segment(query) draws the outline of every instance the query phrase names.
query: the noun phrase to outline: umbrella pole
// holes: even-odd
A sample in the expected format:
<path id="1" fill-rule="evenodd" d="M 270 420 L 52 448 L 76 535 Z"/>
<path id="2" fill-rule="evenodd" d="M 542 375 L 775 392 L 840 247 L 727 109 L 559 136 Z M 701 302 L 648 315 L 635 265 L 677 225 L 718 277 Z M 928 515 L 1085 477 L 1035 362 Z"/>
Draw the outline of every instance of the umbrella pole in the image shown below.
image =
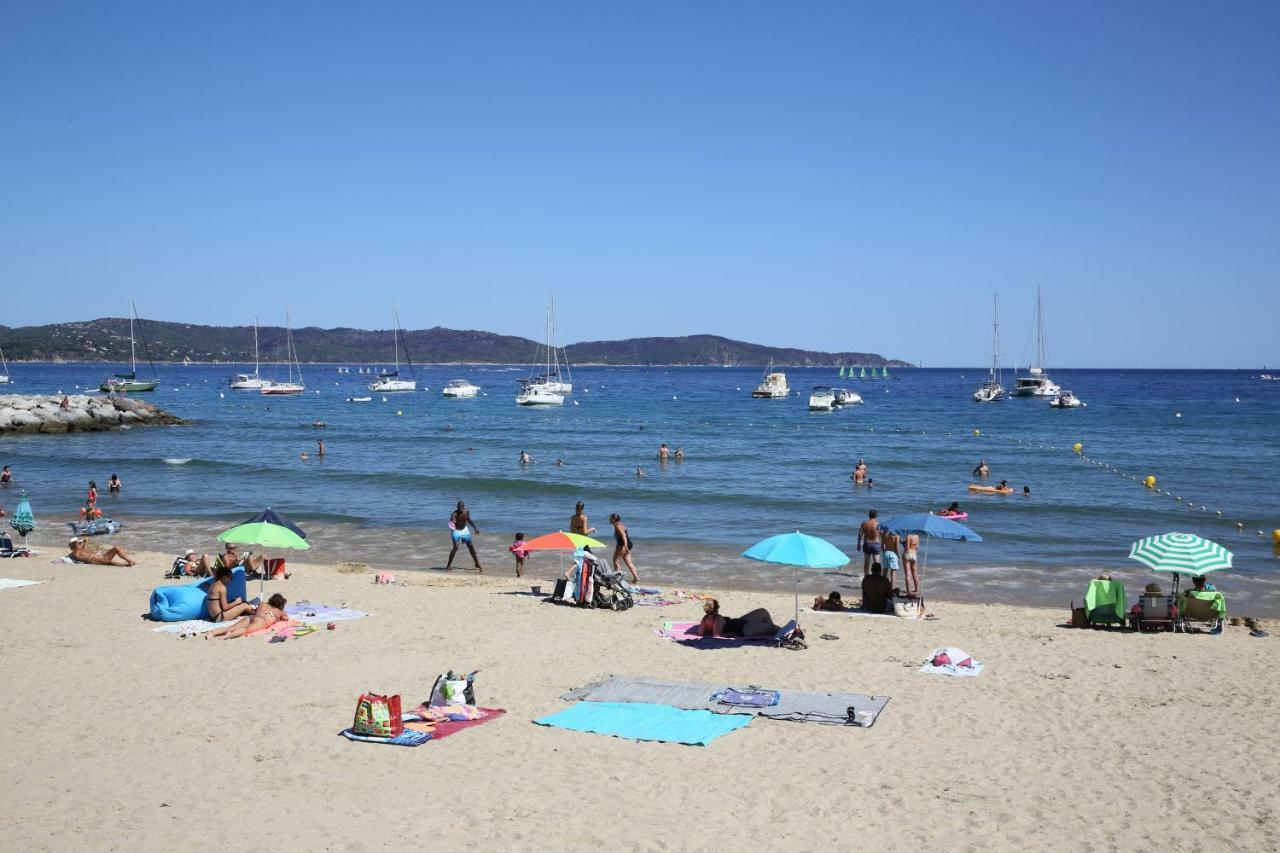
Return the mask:
<path id="1" fill-rule="evenodd" d="M 793 589 L 795 596 L 795 620 L 797 625 L 799 624 L 798 617 L 798 568 L 793 565 Z"/>
<path id="2" fill-rule="evenodd" d="M 924 571 L 927 567 L 927 560 L 930 542 L 932 537 L 926 534 L 926 539 L 924 560 L 918 571 L 917 584 L 917 594 L 920 599 L 923 599 L 923 595 L 921 586 L 920 579 L 924 575 Z"/>

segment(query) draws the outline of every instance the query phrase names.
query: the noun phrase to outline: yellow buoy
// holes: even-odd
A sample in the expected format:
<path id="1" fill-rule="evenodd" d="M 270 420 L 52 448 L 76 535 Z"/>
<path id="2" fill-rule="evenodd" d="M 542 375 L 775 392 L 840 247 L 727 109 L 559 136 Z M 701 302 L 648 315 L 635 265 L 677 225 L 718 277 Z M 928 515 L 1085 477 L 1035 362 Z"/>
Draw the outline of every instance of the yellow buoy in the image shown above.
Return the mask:
<path id="1" fill-rule="evenodd" d="M 1073 445 L 1073 451 L 1078 454 L 1081 454 L 1083 447 L 1083 443 L 1078 442 Z"/>
<path id="2" fill-rule="evenodd" d="M 1155 488 L 1156 484 L 1156 478 L 1152 475 L 1148 475 L 1144 481 L 1144 485 L 1148 488 Z"/>
<path id="3" fill-rule="evenodd" d="M 1272 531 L 1272 539 L 1274 544 L 1280 545 L 1280 529 L 1276 529 Z"/>
<path id="4" fill-rule="evenodd" d="M 395 414 L 397 415 L 395 416 L 402 416 L 403 414 L 404 413 L 400 410 L 397 410 Z"/>
<path id="5" fill-rule="evenodd" d="M 981 431 L 978 429 L 974 429 L 972 434 L 976 437 L 981 435 Z"/>

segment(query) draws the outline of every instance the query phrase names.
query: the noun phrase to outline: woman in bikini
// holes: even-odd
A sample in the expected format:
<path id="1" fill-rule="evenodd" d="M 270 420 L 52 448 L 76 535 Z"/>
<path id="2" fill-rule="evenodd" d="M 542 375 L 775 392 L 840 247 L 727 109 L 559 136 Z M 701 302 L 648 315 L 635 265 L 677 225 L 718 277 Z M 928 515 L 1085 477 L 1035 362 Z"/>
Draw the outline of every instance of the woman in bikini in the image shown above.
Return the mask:
<path id="1" fill-rule="evenodd" d="M 205 600 L 206 618 L 213 622 L 225 622 L 253 612 L 254 606 L 240 599 L 227 600 L 227 582 L 231 580 L 233 573 L 230 566 L 219 566 L 214 572 L 214 581 L 210 586 Z"/>
<path id="2" fill-rule="evenodd" d="M 277 623 L 288 619 L 284 609 L 287 602 L 283 595 L 276 593 L 271 596 L 267 603 L 259 605 L 251 615 L 240 618 L 230 625 L 204 634 L 205 639 L 214 638 L 232 639 L 266 629 Z"/>
<path id="3" fill-rule="evenodd" d="M 919 533 L 909 533 L 904 539 L 902 560 L 903 568 L 904 594 L 908 597 L 919 596 L 919 584 L 917 570 L 917 560 L 919 544 Z"/>
<path id="4" fill-rule="evenodd" d="M 702 637 L 752 638 L 776 634 L 780 630 L 766 609 L 758 608 L 737 618 L 727 618 L 721 615 L 719 602 L 715 598 L 704 602 L 704 616 L 699 625 Z"/>

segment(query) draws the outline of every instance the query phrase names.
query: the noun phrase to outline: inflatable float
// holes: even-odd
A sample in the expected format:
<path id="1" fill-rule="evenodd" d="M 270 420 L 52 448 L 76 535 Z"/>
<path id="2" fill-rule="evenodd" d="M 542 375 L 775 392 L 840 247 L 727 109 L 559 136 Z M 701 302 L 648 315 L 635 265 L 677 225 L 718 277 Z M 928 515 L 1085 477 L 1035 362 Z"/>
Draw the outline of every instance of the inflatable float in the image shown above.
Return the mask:
<path id="1" fill-rule="evenodd" d="M 951 513 L 945 512 L 936 513 L 941 518 L 958 521 L 967 520 L 969 516 L 967 512 Z"/>
<path id="2" fill-rule="evenodd" d="M 105 534 L 109 535 L 118 532 L 121 528 L 121 523 L 109 519 L 97 518 L 91 521 L 79 522 L 71 522 L 67 523 L 73 533 L 78 536 L 91 536 Z"/>
<path id="3" fill-rule="evenodd" d="M 1010 487 L 1002 489 L 997 486 L 990 486 L 975 484 L 968 484 L 968 490 L 972 492 L 996 494 L 1014 494 L 1014 489 Z"/>
<path id="4" fill-rule="evenodd" d="M 206 618 L 204 602 L 214 578 L 209 577 L 193 584 L 156 587 L 151 594 L 149 611 L 152 619 L 156 621 L 169 622 Z M 244 567 L 238 567 L 232 570 L 232 578 L 227 584 L 227 600 L 232 601 L 238 599 L 247 600 L 246 578 Z"/>

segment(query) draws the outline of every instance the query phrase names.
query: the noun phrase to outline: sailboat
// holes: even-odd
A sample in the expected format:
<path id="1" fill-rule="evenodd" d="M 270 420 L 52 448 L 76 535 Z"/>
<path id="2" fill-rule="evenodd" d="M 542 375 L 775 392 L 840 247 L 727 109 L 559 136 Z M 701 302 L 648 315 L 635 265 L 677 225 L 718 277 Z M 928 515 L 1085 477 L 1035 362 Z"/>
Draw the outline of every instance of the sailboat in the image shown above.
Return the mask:
<path id="1" fill-rule="evenodd" d="M 889 377 L 887 365 L 882 367 L 882 379 L 889 379 Z"/>
<path id="2" fill-rule="evenodd" d="M 10 376 L 7 366 L 7 362 L 4 357 L 2 348 L 0 351 L 0 371 L 0 385 L 10 384 Z"/>
<path id="3" fill-rule="evenodd" d="M 153 378 L 149 380 L 137 380 L 135 329 L 135 322 L 137 318 L 136 307 L 131 299 L 129 320 L 131 347 L 130 371 L 126 373 L 118 373 L 104 380 L 99 387 L 101 391 L 111 393 L 133 393 L 154 391 L 158 384 L 158 380 L 155 376 L 154 366 L 147 355 Z M 146 344 L 143 340 L 144 354 L 146 354 Z"/>
<path id="4" fill-rule="evenodd" d="M 545 364 L 531 364 L 530 377 L 520 380 L 521 387 L 516 397 L 516 404 L 523 406 L 559 406 L 564 404 L 564 393 L 560 389 L 562 384 L 559 380 L 558 361 L 554 356 L 555 350 L 553 343 L 554 301 L 548 307 L 546 323 L 547 345 L 544 352 Z M 534 373 L 541 367 L 544 372 L 538 376 Z"/>
<path id="5" fill-rule="evenodd" d="M 229 383 L 229 388 L 233 390 L 260 390 L 270 382 L 260 377 L 259 338 L 258 320 L 255 316 L 254 329 L 255 369 L 252 374 L 239 373 L 234 376 Z"/>
<path id="6" fill-rule="evenodd" d="M 1036 360 L 1029 368 L 1029 377 L 1018 377 L 1016 385 L 1010 394 L 1018 396 L 1057 397 L 1062 389 L 1045 373 L 1046 353 L 1041 294 L 1040 288 L 1037 286 L 1036 319 L 1037 347 Z"/>
<path id="7" fill-rule="evenodd" d="M 866 379 L 866 370 L 864 365 L 860 368 L 859 379 Z"/>
<path id="8" fill-rule="evenodd" d="M 845 378 L 845 370 L 843 365 L 841 365 L 838 374 L 839 378 Z"/>
<path id="9" fill-rule="evenodd" d="M 306 389 L 303 380 L 291 331 L 291 323 L 286 301 L 286 361 L 288 372 L 288 380 L 283 382 L 267 381 L 260 389 L 260 393 L 266 395 L 285 395 L 302 394 Z M 294 372 L 297 368 L 297 382 L 294 381 Z"/>
<path id="10" fill-rule="evenodd" d="M 982 403 L 993 402 L 1003 399 L 1006 393 L 1001 381 L 1001 373 L 999 365 L 998 310 L 997 297 L 993 294 L 993 339 L 992 362 L 988 380 L 976 389 L 972 396 L 973 401 Z"/>
<path id="11" fill-rule="evenodd" d="M 383 371 L 373 382 L 368 385 L 368 389 L 373 392 L 409 392 L 417 390 L 416 378 L 408 352 L 407 343 L 405 347 L 406 355 L 406 363 L 412 378 L 408 380 L 400 378 L 399 373 L 400 367 L 399 352 L 402 333 L 399 326 L 398 312 L 393 305 L 393 340 L 395 367 L 394 371 Z"/>
<path id="12" fill-rule="evenodd" d="M 547 373 L 541 378 L 545 386 L 553 392 L 563 395 L 571 394 L 573 390 L 572 376 L 567 357 L 562 349 L 557 346 L 555 335 L 555 319 L 554 296 L 550 299 L 548 311 L 549 317 L 547 348 L 548 352 Z M 563 365 L 561 363 L 561 355 L 565 355 Z"/>

